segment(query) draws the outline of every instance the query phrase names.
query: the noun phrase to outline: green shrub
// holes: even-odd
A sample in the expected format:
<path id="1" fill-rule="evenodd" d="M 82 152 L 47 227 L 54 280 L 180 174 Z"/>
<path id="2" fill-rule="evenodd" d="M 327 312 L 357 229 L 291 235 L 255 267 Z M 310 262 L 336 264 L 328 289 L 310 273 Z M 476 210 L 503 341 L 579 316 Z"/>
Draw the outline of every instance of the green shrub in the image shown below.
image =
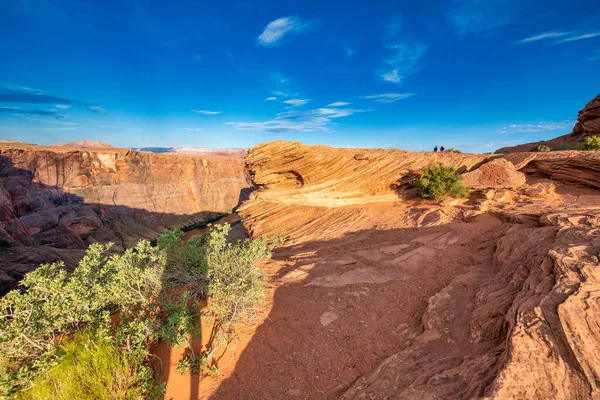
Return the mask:
<path id="1" fill-rule="evenodd" d="M 182 374 L 189 373 L 197 374 L 197 375 L 201 373 L 202 367 L 208 367 L 208 361 L 205 357 L 194 354 L 192 350 L 188 348 L 188 350 L 182 359 L 178 362 L 177 371 Z"/>
<path id="2" fill-rule="evenodd" d="M 540 144 L 535 146 L 530 150 L 533 152 L 549 152 L 552 150 L 549 146 Z"/>
<path id="3" fill-rule="evenodd" d="M 466 197 L 470 191 L 462 184 L 462 177 L 455 174 L 455 170 L 451 167 L 446 167 L 441 163 L 436 166 L 424 169 L 423 173 L 416 183 L 416 187 L 417 187 L 421 196 L 425 198 L 430 198 L 437 201 L 441 200 L 447 195 L 455 197 Z"/>
<path id="4" fill-rule="evenodd" d="M 584 143 L 583 148 L 586 150 L 591 150 L 595 151 L 600 150 L 600 138 L 596 136 L 592 136 L 594 137 L 589 137 L 584 140 Z"/>
<path id="5" fill-rule="evenodd" d="M 450 149 L 446 149 L 445 152 L 454 153 L 461 153 L 463 152 L 458 149 L 454 148 L 448 148 Z"/>
<path id="6" fill-rule="evenodd" d="M 92 244 L 74 272 L 68 273 L 62 262 L 42 266 L 26 275 L 21 284 L 23 290 L 13 290 L 0 300 L 0 398 L 22 396 L 29 398 L 85 399 L 99 382 L 111 393 L 122 393 L 114 399 L 159 398 L 165 386 L 158 385 L 145 361 L 152 341 L 163 340 L 174 346 L 185 345 L 193 337 L 199 337 L 200 301 L 211 295 L 210 315 L 215 320 L 215 336 L 210 350 L 200 356 L 207 368 L 209 359 L 221 342 L 235 336 L 234 326 L 243 316 L 252 314 L 262 298 L 262 273 L 255 262 L 270 258 L 272 249 L 281 239 L 270 242 L 265 238 L 228 243 L 226 239 L 231 227 L 227 224 L 213 228 L 205 237 L 195 237 L 186 243 L 181 242 L 182 232 L 168 231 L 157 240 L 157 246 L 141 240 L 135 248 L 109 257 L 103 255 L 112 245 Z M 76 338 L 61 347 L 57 342 L 74 334 Z M 87 382 L 81 375 L 84 370 L 94 371 Z M 103 360 L 114 359 L 113 369 L 109 368 Z M 102 391 L 94 398 L 105 398 Z M 194 358 L 189 367 L 196 369 Z M 94 338 L 84 332 L 96 332 Z"/>
<path id="7" fill-rule="evenodd" d="M 96 332 L 84 331 L 71 340 L 67 340 L 58 350 L 61 354 L 60 361 L 46 373 L 40 374 L 34 379 L 32 388 L 22 392 L 17 398 L 21 400 L 44 400 L 49 399 L 68 400 L 73 399 L 82 400 L 145 399 L 145 394 L 143 390 L 144 386 L 140 379 L 139 368 L 149 368 L 142 366 L 135 357 L 128 353 L 115 347 L 111 340 L 103 337 Z"/>

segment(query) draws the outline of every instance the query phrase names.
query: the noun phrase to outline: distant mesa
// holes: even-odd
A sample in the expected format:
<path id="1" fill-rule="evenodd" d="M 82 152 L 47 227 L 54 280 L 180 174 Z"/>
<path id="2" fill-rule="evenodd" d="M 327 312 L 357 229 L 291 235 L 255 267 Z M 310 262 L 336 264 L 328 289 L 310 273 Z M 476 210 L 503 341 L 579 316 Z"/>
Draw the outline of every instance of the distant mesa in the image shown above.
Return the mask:
<path id="1" fill-rule="evenodd" d="M 99 141 L 81 140 L 83 141 L 64 143 L 56 143 L 52 146 L 59 147 L 64 147 L 87 148 L 113 148 L 115 147 L 105 142 Z"/>
<path id="2" fill-rule="evenodd" d="M 571 133 L 551 139 L 552 140 L 533 142 L 499 149 L 494 153 L 499 154 L 522 152 L 530 152 L 535 146 L 544 145 L 556 150 L 567 150 L 576 149 L 581 146 L 586 138 L 594 136 L 600 136 L 600 95 L 597 95 L 594 99 L 587 103 L 583 110 L 579 111 L 576 124 L 575 124 Z"/>
<path id="3" fill-rule="evenodd" d="M 25 142 L 17 140 L 14 140 L 0 139 L 0 143 L 7 144 L 21 144 L 25 143 Z"/>

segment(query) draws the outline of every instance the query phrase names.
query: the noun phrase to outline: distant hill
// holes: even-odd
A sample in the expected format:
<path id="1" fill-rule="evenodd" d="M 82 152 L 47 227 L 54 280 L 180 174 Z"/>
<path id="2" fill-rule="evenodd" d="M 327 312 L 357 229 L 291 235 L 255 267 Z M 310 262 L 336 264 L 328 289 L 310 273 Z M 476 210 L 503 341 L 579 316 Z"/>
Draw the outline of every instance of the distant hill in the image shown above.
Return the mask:
<path id="1" fill-rule="evenodd" d="M 114 146 L 101 141 L 82 140 L 78 142 L 60 143 L 56 143 L 52 146 L 61 147 L 65 147 L 88 148 L 114 148 Z"/>

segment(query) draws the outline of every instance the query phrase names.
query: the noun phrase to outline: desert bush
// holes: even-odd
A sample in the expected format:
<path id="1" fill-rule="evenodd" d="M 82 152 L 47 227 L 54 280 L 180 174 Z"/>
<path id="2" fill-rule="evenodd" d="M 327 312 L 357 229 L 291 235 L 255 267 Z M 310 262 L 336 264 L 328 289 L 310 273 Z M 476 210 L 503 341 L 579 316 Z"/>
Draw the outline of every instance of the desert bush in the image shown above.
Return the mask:
<path id="1" fill-rule="evenodd" d="M 35 378 L 31 389 L 20 393 L 17 398 L 21 400 L 72 399 L 83 400 L 144 399 L 145 395 L 138 370 L 144 368 L 135 357 L 125 351 L 118 349 L 111 340 L 104 337 L 99 332 L 83 331 L 59 346 L 58 352 L 62 354 L 57 364 L 46 373 L 42 373 Z"/>
<path id="2" fill-rule="evenodd" d="M 600 150 L 600 138 L 596 136 L 592 136 L 594 137 L 589 137 L 584 140 L 583 148 L 586 150 L 592 150 L 597 151 L 595 150 Z"/>
<path id="3" fill-rule="evenodd" d="M 209 296 L 213 297 L 210 312 L 216 323 L 217 331 L 216 340 L 209 354 L 197 355 L 207 361 L 220 342 L 235 334 L 233 327 L 244 315 L 251 315 L 262 298 L 262 272 L 256 265 L 257 260 L 270 258 L 272 248 L 282 240 L 269 241 L 265 238 L 228 243 L 226 238 L 231 228 L 226 224 L 215 228 L 207 235 L 182 243 L 182 232 L 167 231 L 152 245 L 147 241 L 140 241 L 136 247 L 110 257 L 105 255 L 112 245 L 92 244 L 74 272 L 68 272 L 62 262 L 44 265 L 26 275 L 21 283 L 21 290 L 13 290 L 0 300 L 0 397 L 85 399 L 89 390 L 100 382 L 111 393 L 122 393 L 114 399 L 161 397 L 161 386 L 154 381 L 152 372 L 145 361 L 152 341 L 163 340 L 174 346 L 185 345 L 193 337 L 199 337 L 200 301 Z M 95 371 L 86 382 L 80 374 L 86 370 Z M 106 364 L 103 359 L 114 359 L 114 364 Z M 77 395 L 73 392 L 78 386 L 82 392 Z M 103 398 L 105 392 L 99 392 L 97 398 Z M 96 332 L 94 338 L 85 332 Z M 197 369 L 193 359 L 190 368 Z M 66 337 L 67 345 L 59 345 Z"/>
<path id="4" fill-rule="evenodd" d="M 423 173 L 417 181 L 416 185 L 421 196 L 425 198 L 430 198 L 437 201 L 441 200 L 448 195 L 455 197 L 466 197 L 470 191 L 462 184 L 462 177 L 456 175 L 455 170 L 451 167 L 446 167 L 441 163 L 433 167 L 424 169 Z"/>
<path id="5" fill-rule="evenodd" d="M 458 149 L 454 148 L 448 148 L 450 149 L 446 149 L 445 152 L 454 153 L 461 153 L 463 152 Z"/>
<path id="6" fill-rule="evenodd" d="M 549 146 L 540 144 L 535 146 L 530 150 L 533 152 L 549 152 L 552 150 Z"/>

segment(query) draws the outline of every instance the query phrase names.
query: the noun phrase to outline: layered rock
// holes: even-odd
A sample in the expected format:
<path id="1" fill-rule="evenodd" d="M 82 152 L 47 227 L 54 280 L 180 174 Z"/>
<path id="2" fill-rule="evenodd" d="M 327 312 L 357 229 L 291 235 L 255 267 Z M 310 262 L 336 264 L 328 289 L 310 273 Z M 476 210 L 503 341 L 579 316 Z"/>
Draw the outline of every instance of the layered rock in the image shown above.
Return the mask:
<path id="1" fill-rule="evenodd" d="M 96 150 L 53 149 L 33 147 L 0 146 L 0 244 L 0 258 L 3 263 L 3 270 L 11 279 L 4 278 L 3 289 L 13 286 L 23 273 L 34 268 L 42 262 L 65 258 L 75 261 L 89 243 L 114 241 L 119 249 L 132 246 L 141 238 L 155 238 L 165 227 L 174 228 L 200 220 L 205 217 L 230 210 L 240 202 L 241 195 L 250 185 L 245 172 L 242 156 L 204 157 L 151 154 L 122 149 Z M 74 250 L 65 255 L 64 249 Z"/>
<path id="2" fill-rule="evenodd" d="M 583 110 L 579 111 L 576 124 L 575 124 L 571 133 L 557 137 L 547 141 L 532 142 L 515 146 L 498 149 L 495 153 L 500 154 L 531 151 L 536 145 L 544 145 L 554 149 L 565 149 L 579 147 L 583 144 L 585 138 L 593 136 L 600 136 L 600 94 L 587 103 Z"/>

